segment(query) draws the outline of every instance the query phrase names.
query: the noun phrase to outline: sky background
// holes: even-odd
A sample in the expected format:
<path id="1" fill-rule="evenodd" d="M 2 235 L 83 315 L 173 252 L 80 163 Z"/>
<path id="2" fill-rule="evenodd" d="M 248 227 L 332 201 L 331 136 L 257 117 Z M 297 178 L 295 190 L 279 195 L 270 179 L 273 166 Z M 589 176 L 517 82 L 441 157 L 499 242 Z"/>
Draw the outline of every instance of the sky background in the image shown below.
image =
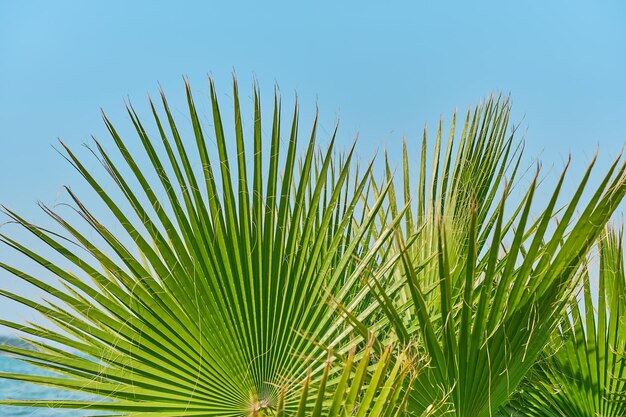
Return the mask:
<path id="1" fill-rule="evenodd" d="M 600 147 L 599 170 L 605 169 L 626 141 L 626 3 L 622 1 L 428 2 L 307 2 L 181 2 L 143 1 L 45 2 L 0 0 L 0 202 L 38 223 L 48 224 L 35 202 L 53 204 L 60 199 L 62 184 L 81 189 L 81 179 L 51 147 L 59 137 L 76 150 L 93 135 L 110 145 L 99 113 L 101 107 L 120 125 L 127 128 L 123 102 L 130 99 L 146 115 L 145 96 L 156 95 L 161 84 L 179 115 L 184 116 L 182 75 L 188 76 L 201 109 L 207 111 L 207 74 L 214 75 L 220 98 L 230 99 L 230 76 L 236 70 L 242 95 L 249 99 L 253 80 L 257 79 L 266 99 L 278 84 L 287 105 L 297 91 L 306 127 L 317 103 L 320 113 L 322 143 L 340 118 L 339 146 L 345 148 L 359 135 L 358 154 L 365 159 L 384 146 L 395 156 L 404 135 L 410 143 L 419 140 L 424 123 L 434 127 L 441 115 L 447 122 L 456 107 L 461 111 L 493 93 L 511 94 L 514 121 L 525 134 L 527 165 L 539 157 L 547 174 L 560 172 L 570 152 L 573 158 L 572 178 L 576 179 Z M 0 299 L 2 318 L 33 319 L 32 313 Z M 0 272 L 0 286 L 33 295 L 7 274 Z M 0 249 L 0 261 L 23 263 L 4 247 Z M 130 129 L 122 129 L 130 139 Z"/>

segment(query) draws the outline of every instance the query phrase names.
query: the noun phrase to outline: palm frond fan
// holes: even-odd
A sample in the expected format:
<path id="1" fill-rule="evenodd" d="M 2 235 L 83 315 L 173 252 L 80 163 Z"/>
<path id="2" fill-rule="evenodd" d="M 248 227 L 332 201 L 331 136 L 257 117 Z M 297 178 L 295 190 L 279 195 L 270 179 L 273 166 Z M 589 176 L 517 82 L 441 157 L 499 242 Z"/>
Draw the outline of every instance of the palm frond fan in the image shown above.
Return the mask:
<path id="1" fill-rule="evenodd" d="M 0 294 L 42 313 L 54 326 L 19 323 L 3 319 L 0 324 L 24 333 L 37 351 L 1 346 L 2 350 L 59 376 L 42 376 L 3 373 L 0 377 L 103 396 L 104 401 L 1 400 L 1 406 L 13 405 L 94 410 L 139 416 L 242 416 L 263 415 L 277 409 L 281 391 L 286 411 L 298 406 L 297 394 L 310 369 L 321 376 L 327 354 L 322 336 L 337 337 L 329 329 L 337 326 L 338 317 L 326 302 L 329 292 L 340 298 L 360 279 L 361 263 L 368 264 L 386 238 L 370 241 L 369 231 L 386 196 L 383 191 L 364 208 L 361 201 L 367 194 L 371 166 L 359 174 L 354 168 L 352 147 L 343 157 L 335 157 L 335 131 L 326 150 L 316 150 L 317 118 L 308 134 L 303 158 L 297 158 L 300 130 L 297 104 L 285 133 L 280 100 L 275 94 L 273 112 L 269 123 L 262 122 L 259 92 L 255 87 L 253 101 L 252 152 L 247 151 L 237 83 L 233 87 L 234 130 L 231 136 L 223 124 L 215 86 L 210 82 L 213 131 L 204 128 L 187 82 L 186 96 L 192 135 L 184 138 L 163 94 L 160 109 L 151 101 L 153 136 L 131 106 L 127 111 L 136 130 L 136 139 L 125 138 L 105 115 L 104 120 L 119 154 L 112 155 L 96 140 L 94 151 L 123 196 L 119 200 L 86 163 L 64 145 L 65 156 L 100 198 L 112 222 L 100 221 L 86 203 L 68 188 L 73 204 L 91 232 L 49 207 L 42 207 L 61 227 L 61 232 L 42 229 L 7 208 L 9 217 L 43 242 L 49 248 L 41 254 L 3 233 L 0 239 L 59 279 L 60 287 L 3 262 L 0 267 L 45 292 L 44 303 L 15 295 L 4 282 Z M 141 156 L 129 150 L 129 141 L 139 141 L 146 152 Z M 49 254 L 59 255 L 72 269 L 63 267 Z M 234 159 L 227 149 L 233 142 L 237 151 Z M 93 232 L 103 244 L 92 243 Z M 150 181 L 148 173 L 156 174 L 157 181 Z"/>

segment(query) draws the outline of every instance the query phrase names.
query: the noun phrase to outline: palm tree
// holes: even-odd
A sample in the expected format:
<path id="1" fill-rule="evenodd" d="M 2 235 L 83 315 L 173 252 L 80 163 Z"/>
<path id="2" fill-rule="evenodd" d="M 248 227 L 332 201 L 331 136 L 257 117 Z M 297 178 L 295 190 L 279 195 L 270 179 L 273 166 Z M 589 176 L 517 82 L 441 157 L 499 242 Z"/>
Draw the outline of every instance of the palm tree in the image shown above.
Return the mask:
<path id="1" fill-rule="evenodd" d="M 327 355 L 324 339 L 338 336 L 328 331 L 339 319 L 326 301 L 328 292 L 339 298 L 359 279 L 362 264 L 367 265 L 392 231 L 383 232 L 375 242 L 370 240 L 370 229 L 386 194 L 367 199 L 367 211 L 361 201 L 367 194 L 371 165 L 359 174 L 352 163 L 354 146 L 342 157 L 334 156 L 335 131 L 326 150 L 317 153 L 315 145 L 317 121 L 312 125 L 303 159 L 296 158 L 299 133 L 297 103 L 287 132 L 284 136 L 280 101 L 275 93 L 269 145 L 265 146 L 258 88 L 254 90 L 253 152 L 247 154 L 237 84 L 233 83 L 236 159 L 232 164 L 213 81 L 209 82 L 217 160 L 211 157 L 210 141 L 198 115 L 189 86 L 186 82 L 186 96 L 194 139 L 183 139 L 163 93 L 161 113 L 150 100 L 156 137 L 150 136 L 131 105 L 127 109 L 150 166 L 142 166 L 105 114 L 103 118 L 125 167 L 96 140 L 93 151 L 124 196 L 119 200 L 65 144 L 66 157 L 101 199 L 117 224 L 106 226 L 70 188 L 66 188 L 78 213 L 93 232 L 46 206 L 42 209 L 60 225 L 64 233 L 41 229 L 7 208 L 10 218 L 46 244 L 50 252 L 42 255 L 4 234 L 0 239 L 59 279 L 61 288 L 3 262 L 0 267 L 44 291 L 48 297 L 44 303 L 24 298 L 4 288 L 0 294 L 38 311 L 57 328 L 0 320 L 1 324 L 24 333 L 37 351 L 0 346 L 4 350 L 59 376 L 0 374 L 0 377 L 84 392 L 103 397 L 106 401 L 2 401 L 3 405 L 76 408 L 143 416 L 180 416 L 189 415 L 260 416 L 275 411 L 282 391 L 286 410 L 297 406 L 296 393 L 310 370 L 321 375 Z M 74 271 L 61 267 L 68 261 Z M 149 169 L 157 178 L 150 180 Z"/>
<path id="2" fill-rule="evenodd" d="M 281 105 L 275 93 L 269 145 L 265 148 L 258 88 L 253 93 L 252 153 L 247 153 L 237 83 L 233 83 L 234 141 L 227 140 L 215 89 L 210 81 L 214 149 L 200 120 L 187 82 L 186 95 L 193 135 L 189 143 L 182 136 L 163 93 L 161 111 L 150 101 L 155 135 L 151 134 L 130 105 L 127 110 L 146 154 L 135 154 L 105 115 L 104 120 L 119 154 L 114 157 L 96 140 L 94 152 L 119 189 L 119 198 L 64 144 L 65 156 L 97 194 L 115 222 L 108 226 L 71 189 L 66 189 L 83 224 L 46 206 L 41 206 L 61 227 L 61 231 L 44 230 L 7 208 L 7 215 L 50 248 L 45 255 L 4 234 L 0 239 L 60 280 L 61 288 L 4 262 L 0 267 L 44 291 L 48 300 L 40 303 L 1 288 L 0 293 L 43 314 L 53 327 L 0 320 L 1 324 L 24 333 L 36 351 L 1 345 L 0 349 L 58 375 L 52 376 L 0 374 L 4 377 L 101 396 L 101 401 L 2 400 L 0 404 L 83 409 L 135 416 L 403 416 L 490 417 L 509 400 L 554 334 L 577 286 L 585 257 L 626 192 L 626 165 L 618 157 L 585 204 L 581 203 L 593 162 L 568 202 L 558 208 L 565 171 L 538 216 L 532 217 L 539 173 L 532 178 L 519 199 L 513 192 L 520 184 L 521 149 L 509 128 L 510 109 L 507 100 L 492 98 L 467 115 L 458 144 L 455 133 L 456 115 L 444 150 L 443 126 L 438 127 L 432 161 L 429 165 L 426 132 L 418 160 L 417 191 L 413 191 L 409 146 L 404 144 L 400 197 L 387 159 L 383 184 L 376 181 L 371 162 L 362 172 L 353 160 L 354 146 L 345 154 L 334 153 L 336 129 L 326 150 L 316 151 L 316 121 L 313 125 L 302 159 L 297 158 L 299 129 L 297 104 L 286 135 L 282 134 Z M 287 152 L 280 152 L 285 138 Z"/>
<path id="3" fill-rule="evenodd" d="M 519 394 L 508 408 L 509 414 L 524 416 L 571 417 L 593 416 L 614 417 L 626 415 L 626 278 L 624 274 L 623 234 L 610 229 L 599 241 L 599 275 L 597 296 L 594 304 L 589 276 L 585 269 L 583 275 L 583 299 L 581 305 L 574 299 L 569 308 L 569 314 L 565 314 L 550 343 L 551 352 L 538 362 L 523 384 Z"/>
<path id="4" fill-rule="evenodd" d="M 370 285 L 381 306 L 380 312 L 370 309 L 362 311 L 347 304 L 340 308 L 364 339 L 374 329 L 378 337 L 373 346 L 382 351 L 389 343 L 416 344 L 428 358 L 429 364 L 414 381 L 407 411 L 418 414 L 436 407 L 438 416 L 491 417 L 511 396 L 546 345 L 576 285 L 576 276 L 590 248 L 624 195 L 626 166 L 617 158 L 585 206 L 580 203 L 593 163 L 586 172 L 574 194 L 560 209 L 557 204 L 566 171 L 560 177 L 545 207 L 531 220 L 531 210 L 539 182 L 537 171 L 519 202 L 511 192 L 519 170 L 521 151 L 508 128 L 510 110 L 507 100 L 493 98 L 467 114 L 459 144 L 455 147 L 455 117 L 452 123 L 445 153 L 442 144 L 442 125 L 437 132 L 430 177 L 427 173 L 427 139 L 424 133 L 416 193 L 411 190 L 409 183 L 412 178 L 407 147 L 404 147 L 402 197 L 390 188 L 388 210 L 379 215 L 396 217 L 399 207 L 407 205 L 415 197 L 414 216 L 410 208 L 404 211 L 404 226 L 398 234 L 395 247 L 383 250 L 400 254 L 401 261 L 385 272 L 383 268 L 369 277 Z M 578 220 L 573 217 L 578 207 L 582 212 Z"/>

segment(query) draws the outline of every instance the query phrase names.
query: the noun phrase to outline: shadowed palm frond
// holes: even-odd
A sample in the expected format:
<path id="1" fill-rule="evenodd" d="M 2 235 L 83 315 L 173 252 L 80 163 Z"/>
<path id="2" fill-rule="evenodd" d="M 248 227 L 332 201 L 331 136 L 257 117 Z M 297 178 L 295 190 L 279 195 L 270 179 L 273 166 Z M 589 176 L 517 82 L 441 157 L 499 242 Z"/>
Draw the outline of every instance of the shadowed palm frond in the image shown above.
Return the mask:
<path id="1" fill-rule="evenodd" d="M 510 414 L 532 417 L 582 417 L 591 416 L 618 417 L 626 415 L 626 278 L 624 272 L 623 234 L 611 229 L 598 241 L 599 257 L 599 267 L 597 293 L 595 303 L 589 277 L 586 270 L 583 275 L 583 301 L 579 304 L 575 298 L 552 338 L 551 352 L 538 362 L 521 387 L 519 394 L 507 409 Z"/>
<path id="2" fill-rule="evenodd" d="M 374 417 L 392 417 L 404 415 L 404 411 L 410 390 L 410 382 L 419 372 L 420 361 L 412 357 L 408 347 L 394 357 L 392 346 L 388 347 L 378 359 L 373 356 L 370 344 L 367 344 L 362 352 L 356 356 L 354 345 L 349 352 L 345 361 L 341 361 L 337 366 L 331 354 L 326 362 L 321 380 L 313 383 L 309 375 L 304 382 L 300 391 L 294 391 L 299 404 L 292 410 L 285 410 L 283 401 L 279 400 L 276 416 L 338 417 L 343 416 Z M 420 417 L 428 417 L 427 413 Z"/>

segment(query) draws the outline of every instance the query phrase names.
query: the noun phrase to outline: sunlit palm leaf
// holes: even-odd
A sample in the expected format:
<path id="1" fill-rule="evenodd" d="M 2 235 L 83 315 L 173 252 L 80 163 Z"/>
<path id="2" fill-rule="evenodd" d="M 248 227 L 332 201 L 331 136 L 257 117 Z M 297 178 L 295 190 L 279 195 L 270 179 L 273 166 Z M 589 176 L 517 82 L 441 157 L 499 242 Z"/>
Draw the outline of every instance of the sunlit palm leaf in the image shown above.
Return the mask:
<path id="1" fill-rule="evenodd" d="M 370 176 L 369 167 L 353 180 L 352 150 L 343 158 L 334 160 L 333 137 L 328 149 L 316 156 L 315 141 L 317 122 L 313 125 L 303 159 L 297 159 L 298 113 L 296 105 L 288 135 L 283 134 L 280 103 L 275 96 L 270 143 L 263 140 L 259 94 L 254 90 L 253 152 L 247 152 L 236 82 L 234 86 L 234 139 L 227 139 L 214 86 L 210 83 L 213 133 L 204 130 L 187 84 L 187 101 L 193 136 L 183 138 L 163 94 L 161 113 L 151 101 L 156 138 L 149 134 L 131 106 L 127 109 L 150 164 L 142 163 L 105 115 L 104 120 L 123 159 L 122 165 L 97 142 L 95 152 L 125 198 L 119 199 L 65 145 L 66 157 L 103 201 L 117 225 L 105 226 L 71 190 L 67 190 L 80 214 L 92 231 L 44 206 L 44 211 L 63 227 L 64 235 L 41 229 L 8 209 L 10 218 L 34 234 L 65 261 L 37 253 L 5 234 L 0 239 L 59 278 L 63 287 L 50 286 L 41 279 L 3 263 L 1 267 L 46 292 L 48 302 L 40 303 L 7 291 L 4 283 L 0 294 L 43 313 L 59 330 L 1 320 L 1 324 L 28 334 L 38 351 L 0 347 L 24 360 L 60 374 L 58 378 L 3 373 L 0 377 L 85 392 L 106 398 L 106 402 L 34 401 L 2 401 L 2 406 L 10 404 L 100 410 L 144 416 L 218 415 L 223 416 L 257 415 L 276 407 L 281 390 L 300 384 L 312 362 L 326 356 L 325 350 L 311 340 L 324 344 L 324 337 L 336 337 L 337 317 L 325 301 L 329 291 L 341 299 L 359 279 L 358 262 L 368 263 L 385 237 L 369 246 L 369 230 L 384 199 L 384 191 L 366 210 L 362 205 Z M 236 145 L 237 161 L 229 160 L 229 142 Z M 64 268 L 69 260 L 73 273 Z M 93 242 L 94 232 L 102 244 Z M 211 146 L 215 141 L 217 159 Z"/>
<path id="2" fill-rule="evenodd" d="M 426 138 L 423 144 L 414 215 L 407 209 L 403 236 L 399 234 L 395 251 L 402 254 L 403 267 L 395 273 L 372 275 L 379 301 L 384 308 L 362 311 L 355 309 L 346 315 L 364 339 L 372 328 L 382 335 L 374 346 L 381 350 L 391 341 L 417 343 L 430 358 L 429 366 L 415 380 L 407 410 L 418 414 L 444 398 L 448 404 L 438 410 L 440 415 L 483 417 L 493 415 L 508 399 L 543 349 L 556 325 L 574 287 L 576 274 L 588 251 L 624 195 L 625 166 L 619 159 L 612 165 L 586 205 L 579 204 L 589 177 L 590 167 L 571 199 L 561 209 L 557 208 L 559 194 L 565 177 L 563 173 L 545 207 L 531 220 L 534 196 L 538 186 L 538 172 L 519 201 L 513 200 L 512 185 L 519 166 L 519 153 L 513 145 L 512 134 L 507 132 L 509 109 L 508 102 L 492 99 L 467 116 L 460 143 L 455 148 L 453 123 L 445 153 L 441 145 L 442 129 L 438 130 L 430 177 L 427 173 Z M 413 195 L 409 185 L 411 174 L 408 154 L 405 147 L 404 168 L 404 204 Z M 389 210 L 392 216 L 401 205 L 392 187 Z M 577 209 L 581 211 L 579 219 L 573 218 Z M 426 191 L 427 177 L 431 185 Z"/>

